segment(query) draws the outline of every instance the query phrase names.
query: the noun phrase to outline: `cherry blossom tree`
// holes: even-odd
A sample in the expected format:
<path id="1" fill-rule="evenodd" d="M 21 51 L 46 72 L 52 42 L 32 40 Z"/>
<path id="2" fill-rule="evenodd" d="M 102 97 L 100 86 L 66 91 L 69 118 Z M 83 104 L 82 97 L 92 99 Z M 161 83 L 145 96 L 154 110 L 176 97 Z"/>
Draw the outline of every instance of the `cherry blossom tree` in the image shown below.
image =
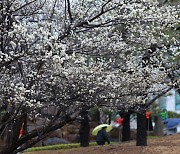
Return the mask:
<path id="1" fill-rule="evenodd" d="M 179 70 L 179 62 L 175 59 L 179 58 L 178 35 L 171 35 L 167 32 L 177 31 L 179 19 L 178 21 L 179 6 L 161 5 L 156 1 L 148 0 L 135 0 L 131 1 L 125 0 L 80 0 L 76 1 L 68 0 L 63 1 L 59 0 L 0 0 L 1 14 L 0 21 L 1 19 L 0 69 L 1 67 L 0 84 L 1 88 L 0 95 L 3 117 L 1 120 L 1 135 L 7 138 L 7 146 L 3 147 L 2 153 L 16 153 L 25 149 L 33 145 L 42 139 L 50 132 L 56 130 L 75 118 L 85 106 L 87 110 L 93 106 L 106 107 L 112 109 L 127 110 L 131 109 L 144 112 L 145 111 L 149 96 L 156 96 L 170 88 L 174 88 L 178 90 L 179 81 L 178 76 Z M 33 130 L 28 130 L 27 124 L 27 120 L 39 121 L 43 124 L 37 127 L 35 121 Z M 18 136 L 22 127 L 24 131 L 23 136 Z"/>

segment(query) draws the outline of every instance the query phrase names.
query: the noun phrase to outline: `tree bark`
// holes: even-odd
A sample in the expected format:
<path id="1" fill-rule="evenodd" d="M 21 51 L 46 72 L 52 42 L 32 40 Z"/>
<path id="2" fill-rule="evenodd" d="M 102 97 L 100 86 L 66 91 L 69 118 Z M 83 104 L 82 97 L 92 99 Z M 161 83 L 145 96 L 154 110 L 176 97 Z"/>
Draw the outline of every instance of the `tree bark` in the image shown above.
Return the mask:
<path id="1" fill-rule="evenodd" d="M 128 141 L 130 141 L 130 113 L 128 112 L 126 112 L 123 117 L 124 118 L 123 122 L 122 135 L 122 140 L 123 142 Z"/>
<path id="2" fill-rule="evenodd" d="M 137 135 L 136 142 L 136 146 L 147 146 L 147 138 L 146 125 L 146 121 L 145 112 L 141 113 L 137 113 Z"/>
<path id="3" fill-rule="evenodd" d="M 84 109 L 82 109 L 81 116 L 81 120 L 80 133 L 79 131 L 80 135 L 80 146 L 85 147 L 89 146 L 89 136 L 90 128 L 89 124 L 88 111 Z"/>
<path id="4" fill-rule="evenodd" d="M 154 135 L 159 136 L 163 136 L 164 135 L 163 130 L 163 126 L 164 128 L 162 121 L 162 119 L 160 115 L 156 115 L 158 116 L 155 116 L 155 124 L 154 131 Z"/>

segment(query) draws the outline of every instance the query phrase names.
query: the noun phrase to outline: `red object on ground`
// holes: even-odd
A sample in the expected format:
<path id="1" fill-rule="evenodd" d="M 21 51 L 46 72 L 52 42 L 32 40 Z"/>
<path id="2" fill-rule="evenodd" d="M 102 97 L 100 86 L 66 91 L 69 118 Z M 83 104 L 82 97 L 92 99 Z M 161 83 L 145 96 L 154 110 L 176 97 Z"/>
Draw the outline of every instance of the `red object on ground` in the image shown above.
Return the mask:
<path id="1" fill-rule="evenodd" d="M 146 115 L 146 119 L 150 119 L 151 112 L 148 112 L 147 110 Z"/>
<path id="2" fill-rule="evenodd" d="M 123 118 L 119 118 L 115 121 L 119 124 L 122 125 L 123 123 L 124 118 L 123 120 Z"/>

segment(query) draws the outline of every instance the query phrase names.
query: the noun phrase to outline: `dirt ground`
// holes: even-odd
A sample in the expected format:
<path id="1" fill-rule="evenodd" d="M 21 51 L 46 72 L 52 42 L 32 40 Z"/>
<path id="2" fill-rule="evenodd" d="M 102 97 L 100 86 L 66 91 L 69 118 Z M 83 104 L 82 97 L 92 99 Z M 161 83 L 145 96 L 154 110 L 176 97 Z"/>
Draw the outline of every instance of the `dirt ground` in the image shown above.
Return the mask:
<path id="1" fill-rule="evenodd" d="M 135 141 L 134 141 L 127 143 L 109 145 L 101 146 L 95 146 L 83 148 L 77 148 L 61 150 L 52 150 L 35 152 L 27 153 L 25 154 L 144 154 L 180 154 L 180 134 L 175 135 L 169 136 L 168 136 L 151 139 L 148 139 L 148 146 L 146 147 L 139 147 L 135 146 Z"/>

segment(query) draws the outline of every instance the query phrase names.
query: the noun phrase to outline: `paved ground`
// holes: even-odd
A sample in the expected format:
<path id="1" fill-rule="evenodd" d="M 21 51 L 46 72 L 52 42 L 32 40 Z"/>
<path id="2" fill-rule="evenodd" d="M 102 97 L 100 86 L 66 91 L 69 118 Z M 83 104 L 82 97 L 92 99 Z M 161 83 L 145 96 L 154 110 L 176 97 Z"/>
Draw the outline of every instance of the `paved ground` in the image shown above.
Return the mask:
<path id="1" fill-rule="evenodd" d="M 151 139 L 148 140 L 148 146 L 146 147 L 139 147 L 135 146 L 135 142 L 134 141 L 127 143 L 119 144 L 115 145 L 97 146 L 82 148 L 78 148 L 62 150 L 52 150 L 46 151 L 32 152 L 27 154 L 180 154 L 180 134 L 178 134 L 176 135 L 168 136 Z"/>

